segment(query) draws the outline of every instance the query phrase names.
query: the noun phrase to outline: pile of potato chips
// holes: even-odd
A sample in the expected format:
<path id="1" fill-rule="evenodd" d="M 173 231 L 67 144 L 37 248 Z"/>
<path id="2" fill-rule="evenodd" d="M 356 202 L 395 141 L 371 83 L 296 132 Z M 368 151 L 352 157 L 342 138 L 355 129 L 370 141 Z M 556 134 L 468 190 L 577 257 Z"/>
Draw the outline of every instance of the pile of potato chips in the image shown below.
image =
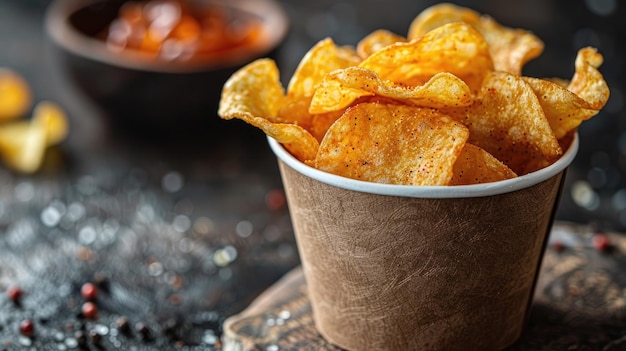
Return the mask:
<path id="1" fill-rule="evenodd" d="M 414 19 L 406 37 L 384 30 L 377 30 L 365 37 L 354 47 L 337 45 L 329 38 L 321 40 L 303 57 L 285 91 L 275 62 L 270 59 L 258 59 L 236 72 L 224 85 L 218 113 L 224 119 L 238 118 L 261 129 L 279 142 L 300 161 L 323 171 L 355 179 L 373 182 L 412 185 L 468 185 L 508 179 L 544 168 L 558 160 L 569 145 L 578 126 L 599 112 L 609 99 L 609 89 L 598 68 L 604 59 L 593 47 L 578 50 L 572 80 L 531 78 L 522 75 L 523 65 L 543 52 L 544 43 L 529 31 L 502 26 L 490 17 L 466 8 L 444 3 L 427 8 Z"/>
<path id="2" fill-rule="evenodd" d="M 32 112 L 32 119 L 23 119 L 32 107 L 32 92 L 26 80 L 16 72 L 7 68 L 0 68 L 0 157 L 6 166 L 19 173 L 33 173 L 39 170 L 44 158 L 46 149 L 63 141 L 68 133 L 68 124 L 66 115 L 63 109 L 55 103 L 50 101 L 42 101 L 37 103 Z"/>

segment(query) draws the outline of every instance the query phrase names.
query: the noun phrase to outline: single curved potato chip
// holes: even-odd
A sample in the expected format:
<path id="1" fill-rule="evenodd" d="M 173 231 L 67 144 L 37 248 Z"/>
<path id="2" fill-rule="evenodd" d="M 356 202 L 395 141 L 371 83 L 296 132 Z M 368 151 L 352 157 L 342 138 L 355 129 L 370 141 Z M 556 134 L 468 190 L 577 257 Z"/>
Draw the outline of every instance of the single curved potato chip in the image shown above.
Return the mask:
<path id="1" fill-rule="evenodd" d="M 408 40 L 404 37 L 387 30 L 380 29 L 371 33 L 359 41 L 356 48 L 357 52 L 360 57 L 364 59 L 368 57 L 372 54 L 382 49 L 387 46 L 400 42 L 405 42 Z"/>
<path id="2" fill-rule="evenodd" d="M 375 103 L 362 103 L 349 108 L 329 129 L 320 146 L 314 165 L 318 169 L 335 174 L 359 180 L 382 183 L 413 185 L 447 185 L 452 177 L 454 163 L 461 151 L 468 137 L 468 130 L 461 124 L 433 109 L 393 104 Z"/>
<path id="3" fill-rule="evenodd" d="M 278 70 L 274 61 L 269 59 L 259 59 L 240 69 L 228 79 L 223 88 L 218 113 L 220 117 L 227 120 L 235 118 L 240 119 L 260 129 L 284 145 L 297 158 L 301 161 L 312 160 L 316 155 L 319 143 L 306 129 L 294 124 L 280 123 L 277 115 L 286 100 L 279 78 Z"/>
<path id="4" fill-rule="evenodd" d="M 490 51 L 494 64 L 496 70 L 507 72 L 516 75 L 521 75 L 523 68 L 527 62 L 539 56 L 543 52 L 544 44 L 540 39 L 530 32 L 525 30 L 508 28 L 500 25 L 490 17 L 482 17 L 482 20 L 477 27 L 489 45 Z"/>
<path id="5" fill-rule="evenodd" d="M 482 88 L 478 94 L 473 105 L 465 109 L 442 109 L 442 111 L 462 121 L 470 130 L 469 142 L 484 149 L 512 169 L 516 174 L 521 175 L 540 169 L 552 163 L 562 155 L 562 150 L 553 132 L 536 95 L 530 86 L 520 77 L 504 72 L 491 72 L 485 79 Z"/>
<path id="6" fill-rule="evenodd" d="M 331 38 L 326 38 L 315 44 L 305 55 L 300 62 L 289 82 L 286 95 L 290 96 L 309 97 L 313 96 L 315 90 L 324 77 L 330 72 L 334 70 L 357 65 L 362 60 L 353 48 L 348 46 L 338 47 Z"/>
<path id="7" fill-rule="evenodd" d="M 30 107 L 32 102 L 32 95 L 30 87 L 24 78 L 16 72 L 7 68 L 0 68 L 0 121 L 16 119 L 25 115 Z"/>
<path id="8" fill-rule="evenodd" d="M 593 48 L 588 47 L 579 50 L 575 62 L 575 74 L 570 83 L 559 80 L 552 80 L 526 77 L 522 77 L 532 88 L 538 97 L 545 114 L 557 139 L 563 138 L 572 132 L 584 121 L 596 115 L 607 103 L 610 93 L 609 88 L 601 73 L 596 69 L 603 63 L 603 57 Z"/>
<path id="9" fill-rule="evenodd" d="M 409 41 L 420 37 L 432 30 L 443 25 L 455 22 L 463 22 L 474 25 L 480 21 L 480 14 L 474 10 L 449 3 L 442 3 L 428 7 L 422 11 L 414 18 L 409 27 L 408 36 Z"/>
<path id="10" fill-rule="evenodd" d="M 538 98 L 544 113 L 557 139 L 561 139 L 571 131 L 576 129 L 581 123 L 597 114 L 599 110 L 595 109 L 589 103 L 559 84 L 546 80 L 528 77 L 521 77 L 533 90 Z"/>
<path id="11" fill-rule="evenodd" d="M 430 31 L 445 24 L 457 22 L 465 22 L 475 27 L 482 35 L 489 46 L 489 50 L 496 70 L 508 72 L 516 75 L 520 75 L 523 67 L 527 62 L 537 57 L 543 52 L 544 44 L 538 37 L 526 30 L 509 28 L 501 25 L 489 16 L 482 15 L 473 10 L 447 3 L 443 3 L 429 7 L 423 11 L 414 19 L 409 28 L 408 36 L 409 40 L 421 37 Z"/>
<path id="12" fill-rule="evenodd" d="M 494 69 L 488 46 L 480 33 L 470 25 L 462 22 L 457 22 L 440 26 L 421 37 L 406 43 L 397 43 L 389 46 L 371 55 L 358 66 L 376 72 L 383 79 L 407 85 L 422 85 L 437 73 L 448 72 L 460 78 L 475 92 L 479 89 L 484 76 Z"/>
<path id="13" fill-rule="evenodd" d="M 310 132 L 317 140 L 321 142 L 330 126 L 344 113 L 344 110 L 339 110 L 331 112 L 312 115 L 312 123 Z"/>
<path id="14" fill-rule="evenodd" d="M 509 168 L 492 155 L 481 148 L 470 143 L 466 143 L 455 163 L 453 169 L 453 176 L 449 185 L 467 185 L 476 184 L 499 181 L 517 177 L 517 175 Z"/>
<path id="15" fill-rule="evenodd" d="M 239 118 L 242 116 L 260 116 L 272 121 L 276 121 L 276 117 L 279 110 L 284 104 L 285 99 L 283 87 L 279 79 L 279 71 L 274 60 L 269 59 L 258 59 L 240 69 L 231 76 L 224 84 L 218 110 L 218 115 L 223 119 Z"/>
<path id="16" fill-rule="evenodd" d="M 259 117 L 248 114 L 243 114 L 237 117 L 245 122 L 262 130 L 267 135 L 277 140 L 279 143 L 284 144 L 285 148 L 299 160 L 303 162 L 314 159 L 317 153 L 319 146 L 319 142 L 306 130 L 298 125 L 281 123 L 274 123 L 262 117 Z"/>
<path id="17" fill-rule="evenodd" d="M 588 103 L 592 109 L 598 110 L 602 109 L 608 100 L 610 93 L 609 88 L 601 73 L 597 69 L 603 62 L 603 56 L 593 48 L 588 47 L 579 50 L 575 62 L 575 73 L 568 87 L 569 90 L 580 97 Z"/>
<path id="18" fill-rule="evenodd" d="M 321 142 L 327 131 L 332 124 L 339 118 L 340 118 L 345 111 L 345 109 L 340 109 L 338 110 L 324 113 L 320 113 L 311 115 L 312 119 L 312 123 L 310 131 L 313 136 L 319 141 Z M 365 96 L 367 97 L 362 97 L 356 100 L 353 105 L 360 103 L 369 102 L 371 103 L 376 102 L 381 103 L 392 104 L 397 103 L 397 101 L 379 96 Z"/>
<path id="19" fill-rule="evenodd" d="M 42 101 L 35 107 L 32 119 L 28 120 L 13 121 L 0 125 L 0 155 L 7 166 L 16 171 L 23 173 L 33 173 L 39 169 L 44 159 L 45 151 L 47 147 L 60 143 L 68 135 L 68 125 L 65 113 L 57 104 L 49 101 Z"/>
<path id="20" fill-rule="evenodd" d="M 319 142 L 308 131 L 301 127 L 293 124 L 272 123 L 265 119 L 260 117 L 253 117 L 251 118 L 242 118 L 248 123 L 261 129 L 267 135 L 275 139 L 281 144 L 300 161 L 304 162 L 315 159 L 319 146 Z"/>
<path id="21" fill-rule="evenodd" d="M 449 73 L 437 73 L 422 86 L 407 86 L 389 81 L 383 81 L 375 72 L 359 67 L 349 67 L 349 68 L 333 71 L 326 76 L 314 95 L 309 108 L 309 113 L 322 113 L 340 110 L 347 107 L 360 97 L 375 95 L 397 100 L 410 105 L 433 108 L 467 106 L 472 103 L 472 94 L 468 86 L 459 78 Z"/>

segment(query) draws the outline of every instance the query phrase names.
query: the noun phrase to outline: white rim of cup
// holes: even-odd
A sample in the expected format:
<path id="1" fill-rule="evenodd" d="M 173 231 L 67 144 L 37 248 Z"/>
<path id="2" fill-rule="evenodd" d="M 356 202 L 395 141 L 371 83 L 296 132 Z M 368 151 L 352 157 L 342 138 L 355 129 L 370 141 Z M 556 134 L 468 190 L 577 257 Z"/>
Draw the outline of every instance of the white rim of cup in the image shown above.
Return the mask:
<path id="1" fill-rule="evenodd" d="M 465 198 L 490 196 L 517 191 L 540 183 L 558 174 L 567 168 L 575 158 L 579 147 L 579 140 L 577 132 L 568 149 L 556 162 L 549 166 L 534 172 L 511 179 L 495 182 L 471 185 L 447 186 L 424 186 L 396 185 L 362 181 L 344 177 L 322 171 L 304 164 L 291 155 L 281 144 L 271 137 L 267 137 L 270 147 L 276 156 L 287 165 L 296 171 L 306 176 L 326 184 L 347 190 L 382 195 L 419 198 Z"/>

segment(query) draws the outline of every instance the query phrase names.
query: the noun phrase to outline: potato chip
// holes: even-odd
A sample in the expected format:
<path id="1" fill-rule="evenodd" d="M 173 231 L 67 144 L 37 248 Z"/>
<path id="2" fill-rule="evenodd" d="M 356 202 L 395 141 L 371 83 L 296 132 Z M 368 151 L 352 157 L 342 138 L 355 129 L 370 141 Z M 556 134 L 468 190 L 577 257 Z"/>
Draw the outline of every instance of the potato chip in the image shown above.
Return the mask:
<path id="1" fill-rule="evenodd" d="M 495 69 L 517 75 L 521 75 L 523 68 L 527 62 L 537 57 L 543 52 L 544 44 L 540 39 L 530 32 L 525 30 L 508 28 L 500 25 L 490 17 L 482 17 L 487 19 L 482 21 L 478 29 L 485 38 L 489 46 Z"/>
<path id="2" fill-rule="evenodd" d="M 421 37 L 430 31 L 445 24 L 461 21 L 474 26 L 482 35 L 488 44 L 490 53 L 496 70 L 508 72 L 517 75 L 521 74 L 523 66 L 529 61 L 537 57 L 543 52 L 544 44 L 538 37 L 526 30 L 509 28 L 501 25 L 489 16 L 481 15 L 477 12 L 470 9 L 445 3 L 432 6 L 424 10 L 414 19 L 409 28 L 408 36 L 409 40 Z"/>
<path id="3" fill-rule="evenodd" d="M 406 38 L 400 35 L 394 33 L 390 31 L 381 29 L 373 32 L 368 35 L 359 41 L 356 49 L 359 56 L 364 59 L 368 57 L 372 54 L 376 52 L 389 45 L 394 44 L 400 42 L 405 42 L 408 40 Z"/>
<path id="4" fill-rule="evenodd" d="M 466 109 L 442 109 L 447 113 L 462 121 L 470 130 L 469 142 L 483 148 L 505 164 L 517 174 L 522 175 L 542 168 L 552 163 L 562 155 L 562 150 L 552 131 L 537 97 L 530 86 L 521 78 L 505 72 L 491 72 L 486 78 L 480 91 L 473 105 Z"/>
<path id="5" fill-rule="evenodd" d="M 38 170 L 42 163 L 44 158 L 46 147 L 46 130 L 42 125 L 28 121 L 17 121 L 0 126 L 0 156 L 6 165 L 16 171 L 23 173 L 33 173 Z"/>
<path id="6" fill-rule="evenodd" d="M 551 77 L 549 78 L 544 78 L 544 80 L 546 80 L 565 88 L 566 88 L 569 86 L 570 82 L 570 80 L 562 78 L 555 77 Z"/>
<path id="7" fill-rule="evenodd" d="M 300 126 L 310 131 L 313 121 L 313 116 L 308 112 L 311 101 L 311 97 L 299 96 L 287 96 L 283 104 L 278 111 L 276 121 L 274 122 L 295 124 Z"/>
<path id="8" fill-rule="evenodd" d="M 602 75 L 597 69 L 603 62 L 603 57 L 594 48 L 588 47 L 579 50 L 575 61 L 575 73 L 568 87 L 569 90 L 583 99 L 589 104 L 592 109 L 598 110 L 602 109 L 608 100 L 610 94 L 608 86 Z"/>
<path id="9" fill-rule="evenodd" d="M 559 84 L 546 80 L 528 77 L 521 77 L 533 90 L 538 98 L 544 113 L 557 139 L 562 138 L 571 131 L 575 129 L 584 121 L 596 115 L 599 111 L 593 108 L 589 103 Z"/>
<path id="10" fill-rule="evenodd" d="M 244 113 L 236 116 L 236 118 L 240 119 L 251 125 L 261 129 L 267 135 L 275 139 L 282 144 L 284 144 L 285 148 L 299 160 L 303 162 L 314 159 L 319 147 L 319 142 L 306 130 L 298 125 L 282 123 L 274 123 L 265 118 L 252 115 L 248 113 Z"/>
<path id="11" fill-rule="evenodd" d="M 318 142 L 306 129 L 294 124 L 287 124 L 278 122 L 277 113 L 284 104 L 285 98 L 275 62 L 269 59 L 259 59 L 243 67 L 230 77 L 224 85 L 218 111 L 219 116 L 224 119 L 238 118 L 261 129 L 267 134 L 283 144 L 297 158 L 303 162 L 314 158 L 319 146 Z"/>
<path id="12" fill-rule="evenodd" d="M 561 146 L 562 150 L 568 150 L 576 136 L 577 130 L 572 130 L 563 137 L 559 139 L 558 138 L 559 143 Z"/>
<path id="13" fill-rule="evenodd" d="M 428 32 L 443 25 L 455 22 L 463 22 L 474 25 L 480 22 L 480 14 L 472 9 L 462 7 L 448 3 L 436 4 L 425 9 L 414 18 L 410 25 L 407 37 L 410 40 L 418 38 L 424 35 Z"/>
<path id="14" fill-rule="evenodd" d="M 308 131 L 298 125 L 278 123 L 272 123 L 265 119 L 260 117 L 253 117 L 249 118 L 241 118 L 246 122 L 261 129 L 269 136 L 275 139 L 286 147 L 285 148 L 299 160 L 303 162 L 315 159 L 319 147 L 319 143 L 316 138 L 311 135 Z"/>
<path id="15" fill-rule="evenodd" d="M 32 93 L 30 87 L 25 79 L 19 73 L 7 68 L 0 68 L 0 121 L 15 119 L 24 116 L 30 107 L 32 102 Z"/>
<path id="16" fill-rule="evenodd" d="M 344 110 L 340 110 L 331 112 L 312 115 L 312 123 L 310 131 L 313 136 L 319 141 L 321 142 L 326 133 L 329 128 L 344 112 Z"/>
<path id="17" fill-rule="evenodd" d="M 286 99 L 277 113 L 277 117 L 273 122 L 288 123 L 292 123 L 300 126 L 309 131 L 313 131 L 313 115 L 308 112 L 310 102 L 315 90 L 326 74 L 333 70 L 356 65 L 361 61 L 353 48 L 347 46 L 341 47 L 337 46 L 331 39 L 327 38 L 320 41 L 310 49 L 300 62 L 289 82 Z M 320 141 L 322 136 L 318 136 Z"/>
<path id="18" fill-rule="evenodd" d="M 339 110 L 322 113 L 311 114 L 312 122 L 310 131 L 317 140 L 321 142 L 327 131 L 332 124 L 344 113 L 345 109 L 337 109 Z M 365 96 L 357 99 L 353 104 L 365 102 L 376 102 L 393 103 L 393 100 L 378 96 Z"/>
<path id="19" fill-rule="evenodd" d="M 23 173 L 34 173 L 39 169 L 44 159 L 46 148 L 59 143 L 68 135 L 68 128 L 67 119 L 64 111 L 55 103 L 48 101 L 43 101 L 38 103 L 34 110 L 32 120 L 27 120 L 13 121 L 0 125 L 0 156 L 7 166 L 16 171 Z"/>
<path id="20" fill-rule="evenodd" d="M 453 176 L 449 185 L 468 185 L 499 181 L 517 177 L 517 175 L 509 168 L 492 155 L 481 148 L 469 143 L 466 143 L 455 163 L 453 169 Z"/>
<path id="21" fill-rule="evenodd" d="M 64 140 L 68 133 L 68 122 L 64 111 L 60 106 L 53 102 L 49 101 L 42 101 L 36 105 L 33 112 L 32 123 L 38 124 L 45 130 L 46 138 L 46 145 L 49 146 L 57 144 Z"/>
<path id="22" fill-rule="evenodd" d="M 275 122 L 278 111 L 284 104 L 285 99 L 283 87 L 279 79 L 279 72 L 275 62 L 270 59 L 259 59 L 243 67 L 236 72 L 228 79 L 224 85 L 218 110 L 218 115 L 224 119 L 240 118 L 240 116 L 260 116 Z"/>
<path id="23" fill-rule="evenodd" d="M 602 75 L 597 69 L 602 64 L 603 58 L 595 49 L 587 47 L 579 50 L 575 63 L 576 71 L 571 82 L 566 82 L 562 80 L 550 79 L 552 80 L 527 77 L 522 77 L 532 88 L 538 97 L 546 116 L 557 139 L 561 139 L 574 130 L 584 121 L 596 115 L 607 102 L 610 94 L 608 86 Z"/>
<path id="24" fill-rule="evenodd" d="M 422 85 L 437 73 L 446 72 L 453 74 L 460 78 L 474 91 L 478 90 L 483 79 L 487 72 L 493 70 L 493 64 L 488 47 L 481 34 L 470 25 L 460 22 L 443 25 L 433 30 L 421 37 L 406 43 L 398 43 L 388 46 L 365 59 L 359 66 L 378 73 L 381 79 L 408 85 Z"/>
<path id="25" fill-rule="evenodd" d="M 348 106 L 360 97 L 375 95 L 397 100 L 410 105 L 435 108 L 459 106 L 469 106 L 472 102 L 472 94 L 468 86 L 459 78 L 449 73 L 437 73 L 422 86 L 406 86 L 389 81 L 383 81 L 375 72 L 358 67 L 349 67 L 349 68 L 333 71 L 325 77 L 312 99 L 309 109 L 310 113 L 322 113 L 340 110 Z"/>
<path id="26" fill-rule="evenodd" d="M 413 185 L 446 185 L 452 179 L 454 163 L 461 151 L 468 137 L 468 130 L 461 124 L 433 109 L 393 104 L 373 103 L 361 103 L 350 108 L 331 126 L 321 144 L 314 165 L 320 170 L 359 180 L 383 183 Z"/>
<path id="27" fill-rule="evenodd" d="M 300 62 L 288 84 L 287 95 L 291 96 L 308 97 L 313 96 L 315 90 L 324 77 L 330 72 L 334 70 L 357 65 L 362 60 L 353 48 L 348 46 L 339 47 L 329 37 L 320 41 L 307 52 Z"/>

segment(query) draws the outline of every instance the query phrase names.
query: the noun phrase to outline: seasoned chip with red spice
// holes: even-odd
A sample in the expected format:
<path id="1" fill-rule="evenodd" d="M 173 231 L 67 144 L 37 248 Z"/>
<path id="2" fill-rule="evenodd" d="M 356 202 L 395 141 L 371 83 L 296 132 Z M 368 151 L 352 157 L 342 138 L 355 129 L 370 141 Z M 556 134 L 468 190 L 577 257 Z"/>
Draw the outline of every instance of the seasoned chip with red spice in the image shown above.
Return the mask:
<path id="1" fill-rule="evenodd" d="M 470 25 L 462 22 L 457 22 L 444 25 L 433 30 L 418 38 L 406 43 L 398 43 L 390 45 L 371 55 L 358 65 L 360 67 L 374 71 L 383 79 L 407 85 L 422 85 L 437 73 L 448 72 L 462 79 L 474 91 L 478 90 L 483 79 L 487 72 L 493 70 L 493 62 L 489 52 L 489 48 L 482 35 Z"/>
<path id="2" fill-rule="evenodd" d="M 309 108 L 310 113 L 323 113 L 344 109 L 358 99 L 365 96 L 379 96 L 395 100 L 409 105 L 435 108 L 469 106 L 472 102 L 472 93 L 467 85 L 461 79 L 447 72 L 437 73 L 424 84 L 419 86 L 407 86 L 383 80 L 375 72 L 359 67 L 351 67 L 346 69 L 336 70 L 328 74 L 324 79 L 314 95 Z"/>
<path id="3" fill-rule="evenodd" d="M 349 108 L 329 129 L 321 143 L 314 165 L 318 169 L 335 174 L 359 180 L 382 183 L 413 185 L 447 185 L 453 176 L 453 166 L 469 135 L 467 128 L 434 109 L 393 104 L 375 103 L 362 103 Z"/>
<path id="4" fill-rule="evenodd" d="M 454 22 L 462 22 L 472 25 L 482 34 L 488 44 L 490 53 L 496 70 L 503 71 L 517 75 L 521 74 L 523 66 L 529 61 L 537 57 L 543 52 L 544 42 L 528 30 L 510 28 L 503 26 L 487 15 L 482 15 L 471 9 L 446 3 L 431 6 L 423 11 L 410 24 L 408 39 L 419 38 L 435 28 Z"/>
<path id="5" fill-rule="evenodd" d="M 470 143 L 466 143 L 460 155 L 455 162 L 453 169 L 453 177 L 449 185 L 465 185 L 478 184 L 499 181 L 518 177 L 512 170 L 486 151 Z"/>
<path id="6" fill-rule="evenodd" d="M 562 154 L 562 150 L 552 130 L 539 101 L 531 87 L 520 77 L 504 72 L 489 72 L 474 102 L 470 107 L 462 109 L 441 109 L 446 113 L 468 126 L 470 133 L 469 142 L 481 147 L 512 169 L 516 174 L 520 175 L 540 169 L 549 165 L 558 159 Z"/>
<path id="7" fill-rule="evenodd" d="M 247 65 L 231 76 L 224 86 L 218 112 L 221 118 L 228 119 L 237 118 L 261 129 L 268 135 L 280 142 L 302 162 L 313 159 L 319 146 L 318 141 L 306 130 L 298 125 L 280 122 L 276 116 L 286 100 L 279 78 L 278 70 L 274 61 L 267 59 L 261 59 Z"/>
<path id="8" fill-rule="evenodd" d="M 360 57 L 364 59 L 370 55 L 380 50 L 389 45 L 394 44 L 400 42 L 405 42 L 408 40 L 404 37 L 394 33 L 387 30 L 380 29 L 371 33 L 359 41 L 357 45 L 357 52 Z"/>

